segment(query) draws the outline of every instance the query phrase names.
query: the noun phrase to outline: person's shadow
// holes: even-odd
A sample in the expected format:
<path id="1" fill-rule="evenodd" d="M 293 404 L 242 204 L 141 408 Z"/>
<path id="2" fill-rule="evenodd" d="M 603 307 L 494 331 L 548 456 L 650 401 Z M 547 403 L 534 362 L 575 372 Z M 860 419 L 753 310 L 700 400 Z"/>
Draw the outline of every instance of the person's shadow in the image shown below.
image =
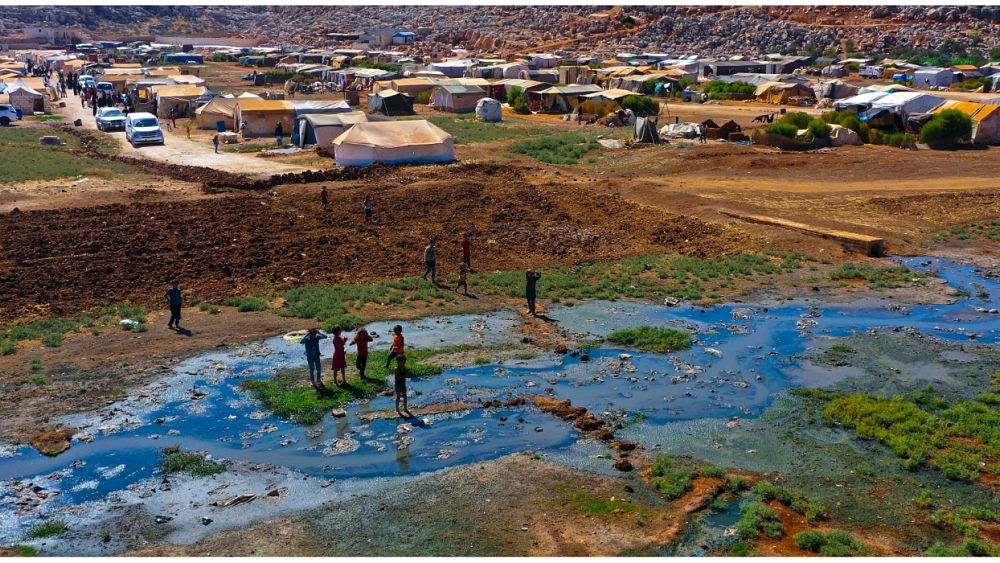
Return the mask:
<path id="1" fill-rule="evenodd" d="M 179 335 L 185 336 L 189 337 L 193 335 L 193 332 L 191 330 L 184 328 L 179 327 L 172 329 Z"/>

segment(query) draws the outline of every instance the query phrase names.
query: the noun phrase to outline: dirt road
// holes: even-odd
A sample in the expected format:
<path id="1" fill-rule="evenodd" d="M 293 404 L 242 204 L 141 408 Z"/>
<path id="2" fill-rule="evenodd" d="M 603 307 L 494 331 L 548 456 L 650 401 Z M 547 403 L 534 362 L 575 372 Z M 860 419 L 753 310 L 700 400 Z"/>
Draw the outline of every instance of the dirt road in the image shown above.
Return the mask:
<path id="1" fill-rule="evenodd" d="M 259 158 L 243 154 L 221 152 L 216 154 L 211 145 L 186 138 L 184 130 L 180 128 L 171 132 L 164 129 L 166 144 L 134 147 L 127 142 L 123 132 L 113 132 L 105 133 L 118 141 L 123 155 L 150 159 L 168 163 L 207 167 L 234 173 L 249 174 L 272 174 L 305 171 L 306 167 Z M 76 119 L 81 119 L 85 127 L 96 128 L 95 119 L 90 108 L 82 108 L 78 98 L 71 95 L 66 100 L 66 108 L 57 108 L 56 112 L 67 117 L 69 123 Z"/>

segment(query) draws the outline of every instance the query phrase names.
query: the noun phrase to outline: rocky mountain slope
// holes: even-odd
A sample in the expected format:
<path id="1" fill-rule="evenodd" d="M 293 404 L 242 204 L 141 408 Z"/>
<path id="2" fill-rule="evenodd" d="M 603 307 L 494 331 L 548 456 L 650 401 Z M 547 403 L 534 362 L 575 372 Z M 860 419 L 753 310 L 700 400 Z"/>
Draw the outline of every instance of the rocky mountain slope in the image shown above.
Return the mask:
<path id="1" fill-rule="evenodd" d="M 23 26 L 41 24 L 79 26 L 98 35 L 207 33 L 257 37 L 270 44 L 331 45 L 328 32 L 351 32 L 374 26 L 404 26 L 422 30 L 428 41 L 442 47 L 460 47 L 511 52 L 535 48 L 611 52 L 625 50 L 645 50 L 722 55 L 815 51 L 852 45 L 858 51 L 889 52 L 898 47 L 936 49 L 948 46 L 976 47 L 986 52 L 1000 46 L 1000 6 L 635 6 L 624 8 L 584 6 L 348 6 L 333 8 L 317 6 L 109 6 L 99 7 L 45 6 L 0 7 L 0 36 L 16 34 Z"/>

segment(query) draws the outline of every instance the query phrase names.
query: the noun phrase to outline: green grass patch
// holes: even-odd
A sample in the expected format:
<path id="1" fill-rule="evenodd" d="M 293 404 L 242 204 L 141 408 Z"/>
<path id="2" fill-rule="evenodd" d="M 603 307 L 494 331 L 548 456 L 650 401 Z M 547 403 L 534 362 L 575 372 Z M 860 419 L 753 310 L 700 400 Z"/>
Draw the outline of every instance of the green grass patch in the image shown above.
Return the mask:
<path id="1" fill-rule="evenodd" d="M 666 353 L 684 349 L 690 347 L 692 339 L 690 334 L 686 332 L 668 328 L 641 325 L 635 328 L 624 329 L 612 332 L 606 337 L 609 341 L 641 350 L 662 353 Z"/>
<path id="2" fill-rule="evenodd" d="M 784 533 L 784 529 L 776 512 L 759 500 L 749 499 L 740 504 L 740 518 L 736 525 L 737 535 L 744 540 L 754 540 L 763 535 L 773 538 L 781 538 Z"/>
<path id="3" fill-rule="evenodd" d="M 160 465 L 160 469 L 164 474 L 179 473 L 186 473 L 198 476 L 207 476 L 219 474 L 225 471 L 225 466 L 220 463 L 208 460 L 204 456 L 190 452 L 182 452 L 178 446 L 172 446 L 164 450 L 164 458 Z"/>
<path id="4" fill-rule="evenodd" d="M 70 135 L 56 130 L 33 128 L 2 128 L 0 132 L 0 183 L 14 183 L 41 180 L 47 180 L 84 175 L 96 175 L 123 174 L 135 172 L 133 167 L 116 162 L 80 156 L 71 152 L 80 146 L 78 141 Z M 66 146 L 42 146 L 38 140 L 45 135 L 57 135 L 67 142 Z"/>
<path id="5" fill-rule="evenodd" d="M 318 392 L 308 384 L 308 369 L 288 370 L 268 379 L 242 381 L 241 388 L 247 391 L 269 411 L 278 416 L 300 424 L 316 424 L 334 407 L 342 406 L 355 400 L 372 397 L 388 388 L 391 369 L 383 367 L 388 353 L 384 351 L 372 351 L 370 355 L 365 380 L 357 377 L 348 380 L 347 386 L 335 386 L 329 383 L 324 391 Z M 409 377 L 424 377 L 441 373 L 441 367 L 419 363 L 440 351 L 409 349 L 406 354 Z"/>
<path id="6" fill-rule="evenodd" d="M 880 266 L 867 263 L 844 263 L 829 274 L 831 280 L 863 280 L 868 282 L 872 288 L 894 288 L 901 287 L 911 280 L 922 278 L 923 274 L 914 272 L 903 266 Z"/>
<path id="7" fill-rule="evenodd" d="M 807 521 L 813 522 L 827 518 L 827 508 L 820 503 L 801 494 L 765 481 L 759 481 L 751 490 L 751 497 L 764 502 L 775 500 L 797 513 L 806 517 Z"/>
<path id="8" fill-rule="evenodd" d="M 59 347 L 67 333 L 78 332 L 83 328 L 91 328 L 99 325 L 108 326 L 116 323 L 118 319 L 129 318 L 139 321 L 144 330 L 144 322 L 148 311 L 144 308 L 123 304 L 106 304 L 71 318 L 33 319 L 21 319 L 0 327 L 0 354 L 9 355 L 14 353 L 18 342 L 28 340 L 37 340 L 47 347 Z"/>
<path id="9" fill-rule="evenodd" d="M 527 155 L 535 159 L 549 164 L 566 165 L 576 164 L 587 153 L 601 148 L 594 135 L 588 135 L 572 132 L 567 132 L 526 139 L 516 142 L 512 146 L 513 152 Z"/>
<path id="10" fill-rule="evenodd" d="M 33 557 L 37 556 L 38 552 L 34 547 L 26 545 L 15 545 L 8 548 L 14 552 L 15 556 L 20 557 Z"/>
<path id="11" fill-rule="evenodd" d="M 219 302 L 223 305 L 237 308 L 239 312 L 250 312 L 263 311 L 269 309 L 269 301 L 264 297 L 257 294 L 252 296 L 238 296 L 228 297 Z"/>
<path id="12" fill-rule="evenodd" d="M 504 141 L 544 135 L 553 131 L 552 127 L 539 125 L 520 119 L 507 118 L 498 123 L 488 123 L 479 121 L 473 114 L 466 116 L 431 116 L 426 119 L 452 135 L 456 145 Z"/>
<path id="13" fill-rule="evenodd" d="M 588 515 L 601 516 L 609 516 L 623 514 L 633 514 L 642 519 L 650 517 L 652 513 L 647 509 L 621 499 L 600 497 L 588 491 L 577 490 L 568 485 L 560 484 L 555 488 L 565 493 L 563 503 L 574 511 Z"/>
<path id="14" fill-rule="evenodd" d="M 34 538 L 45 538 L 60 535 L 66 532 L 69 528 L 67 524 L 61 521 L 48 521 L 40 524 L 31 529 L 28 533 L 29 537 Z"/>
<path id="15" fill-rule="evenodd" d="M 804 531 L 794 535 L 794 541 L 800 549 L 825 556 L 832 557 L 849 557 L 869 555 L 869 549 L 849 533 L 841 530 L 831 530 L 827 532 L 813 531 Z"/>
<path id="16" fill-rule="evenodd" d="M 58 115 L 42 115 L 40 116 L 32 116 L 28 118 L 31 120 L 40 122 L 59 121 L 65 118 L 64 116 Z"/>
<path id="17" fill-rule="evenodd" d="M 691 488 L 697 472 L 691 468 L 680 466 L 672 456 L 659 456 L 654 461 L 649 475 L 653 485 L 667 500 L 673 500 L 680 497 Z"/>
<path id="18" fill-rule="evenodd" d="M 217 306 L 207 302 L 201 302 L 198 306 L 199 310 L 213 315 L 219 314 L 222 310 Z"/>
<path id="19" fill-rule="evenodd" d="M 235 145 L 225 145 L 221 148 L 222 152 L 229 153 L 255 153 L 267 149 L 274 148 L 277 146 L 272 142 L 253 142 L 249 143 L 243 143 Z"/>

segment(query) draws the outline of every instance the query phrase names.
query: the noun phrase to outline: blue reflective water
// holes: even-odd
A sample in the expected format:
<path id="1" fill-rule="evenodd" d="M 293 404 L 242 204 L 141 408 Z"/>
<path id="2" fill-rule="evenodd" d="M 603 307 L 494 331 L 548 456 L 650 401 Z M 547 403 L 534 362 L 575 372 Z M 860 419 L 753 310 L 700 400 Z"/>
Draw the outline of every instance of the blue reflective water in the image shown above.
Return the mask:
<path id="1" fill-rule="evenodd" d="M 314 428 L 295 425 L 266 414 L 237 386 L 245 378 L 261 378 L 305 362 L 298 340 L 275 337 L 264 342 L 207 352 L 172 366 L 164 378 L 134 396 L 100 411 L 65 419 L 66 424 L 83 429 L 70 450 L 53 459 L 24 447 L 0 461 L 0 508 L 15 516 L 0 528 L 0 542 L 13 540 L 36 512 L 20 509 L 11 488 L 27 481 L 61 493 L 38 509 L 43 513 L 99 499 L 154 475 L 162 447 L 177 443 L 187 450 L 203 450 L 218 458 L 282 465 L 315 476 L 343 478 L 414 474 L 526 450 L 563 450 L 581 437 L 565 423 L 530 407 L 470 409 L 415 420 L 377 419 L 365 424 L 363 413 L 394 407 L 391 396 L 352 404 L 345 418 L 328 417 Z M 602 336 L 616 329 L 646 324 L 683 328 L 695 332 L 696 344 L 689 350 L 668 356 L 607 348 L 591 350 L 587 362 L 578 356 L 552 357 L 446 370 L 441 376 L 410 381 L 410 406 L 462 400 L 478 404 L 480 400 L 548 392 L 599 413 L 643 413 L 647 425 L 681 420 L 757 416 L 766 408 L 777 390 L 818 381 L 805 381 L 791 357 L 816 344 L 819 336 L 842 336 L 871 329 L 916 330 L 955 340 L 997 341 L 1000 315 L 975 310 L 992 306 L 983 292 L 1000 291 L 1000 284 L 971 267 L 937 260 L 913 259 L 904 262 L 914 270 L 936 270 L 954 286 L 968 290 L 972 297 L 951 305 L 897 307 L 886 301 L 875 300 L 849 304 L 798 303 L 722 306 L 709 309 L 661 306 L 629 302 L 589 302 L 555 309 L 551 315 L 564 329 L 586 336 Z M 437 347 L 465 343 L 498 344 L 516 342 L 515 317 L 510 311 L 427 319 L 403 323 L 410 347 Z M 374 346 L 384 348 L 390 322 L 371 326 L 379 336 Z"/>

